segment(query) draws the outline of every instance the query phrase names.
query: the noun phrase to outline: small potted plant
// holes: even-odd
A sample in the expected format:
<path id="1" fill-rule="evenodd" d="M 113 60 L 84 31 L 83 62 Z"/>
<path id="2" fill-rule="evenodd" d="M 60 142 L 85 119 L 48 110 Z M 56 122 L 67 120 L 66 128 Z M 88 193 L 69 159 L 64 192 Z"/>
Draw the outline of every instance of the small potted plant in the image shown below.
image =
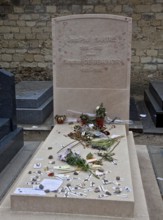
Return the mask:
<path id="1" fill-rule="evenodd" d="M 84 125 L 88 123 L 89 121 L 89 116 L 87 114 L 83 114 L 81 115 L 80 116 L 80 117 L 82 125 Z"/>
<path id="2" fill-rule="evenodd" d="M 56 114 L 55 119 L 58 124 L 63 124 L 66 119 L 66 115 L 57 115 Z"/>
<path id="3" fill-rule="evenodd" d="M 106 114 L 106 110 L 104 106 L 103 107 L 103 103 L 101 103 L 99 107 L 98 105 L 96 108 L 96 123 L 97 127 L 102 128 L 103 128 L 104 124 L 104 122 Z"/>

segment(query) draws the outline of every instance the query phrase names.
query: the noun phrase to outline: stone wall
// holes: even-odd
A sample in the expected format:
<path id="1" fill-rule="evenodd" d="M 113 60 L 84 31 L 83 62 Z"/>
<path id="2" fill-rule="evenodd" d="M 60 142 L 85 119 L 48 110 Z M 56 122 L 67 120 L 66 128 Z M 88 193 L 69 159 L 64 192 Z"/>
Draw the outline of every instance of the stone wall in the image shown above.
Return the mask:
<path id="1" fill-rule="evenodd" d="M 162 74 L 163 70 L 163 0 L 0 0 L 0 7 L 0 67 L 14 71 L 21 78 L 25 71 L 26 78 L 36 71 L 37 73 L 42 72 L 46 74 L 45 78 L 52 76 L 52 50 L 51 27 L 51 18 L 58 16 L 73 14 L 96 13 L 104 13 L 129 16 L 133 18 L 132 60 L 132 88 L 138 88 L 139 84 L 140 87 L 151 78 L 155 78 L 159 79 L 163 78 Z"/>

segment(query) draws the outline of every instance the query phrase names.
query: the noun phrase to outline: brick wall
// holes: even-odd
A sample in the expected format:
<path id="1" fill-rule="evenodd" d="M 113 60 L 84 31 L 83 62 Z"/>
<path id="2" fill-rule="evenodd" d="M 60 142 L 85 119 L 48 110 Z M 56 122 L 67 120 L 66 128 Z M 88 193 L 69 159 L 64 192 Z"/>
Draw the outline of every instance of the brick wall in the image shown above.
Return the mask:
<path id="1" fill-rule="evenodd" d="M 51 18 L 62 15 L 91 13 L 104 13 L 129 16 L 133 18 L 132 58 L 132 85 L 140 85 L 152 78 L 163 79 L 163 0 L 0 0 L 0 66 L 0 67 L 12 70 L 17 74 L 27 68 L 29 69 L 43 71 L 52 74 L 52 50 L 51 27 Z"/>

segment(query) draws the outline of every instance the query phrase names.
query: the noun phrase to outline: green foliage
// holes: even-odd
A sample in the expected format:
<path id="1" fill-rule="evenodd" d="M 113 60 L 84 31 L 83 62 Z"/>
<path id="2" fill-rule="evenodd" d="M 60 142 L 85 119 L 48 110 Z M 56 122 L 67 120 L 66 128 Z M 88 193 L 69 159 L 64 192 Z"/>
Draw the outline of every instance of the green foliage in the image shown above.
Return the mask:
<path id="1" fill-rule="evenodd" d="M 113 144 L 117 142 L 117 139 L 113 139 L 109 138 L 110 139 L 95 139 L 91 141 L 92 148 L 100 150 L 105 150 L 105 151 L 109 149 L 107 148 L 110 148 Z"/>
<path id="2" fill-rule="evenodd" d="M 93 154 L 91 152 L 87 154 L 86 159 L 88 159 L 88 160 L 93 158 Z"/>
<path id="3" fill-rule="evenodd" d="M 103 107 L 103 103 L 101 103 L 99 107 L 98 105 L 96 108 L 96 118 L 104 118 L 106 115 L 106 110 L 104 106 Z"/>
<path id="4" fill-rule="evenodd" d="M 70 152 L 67 156 L 66 158 L 66 162 L 70 165 L 75 166 L 79 168 L 83 171 L 89 171 L 90 169 L 89 165 L 87 164 L 85 159 L 81 158 L 81 156 L 77 154 L 72 152 L 71 150 Z"/>

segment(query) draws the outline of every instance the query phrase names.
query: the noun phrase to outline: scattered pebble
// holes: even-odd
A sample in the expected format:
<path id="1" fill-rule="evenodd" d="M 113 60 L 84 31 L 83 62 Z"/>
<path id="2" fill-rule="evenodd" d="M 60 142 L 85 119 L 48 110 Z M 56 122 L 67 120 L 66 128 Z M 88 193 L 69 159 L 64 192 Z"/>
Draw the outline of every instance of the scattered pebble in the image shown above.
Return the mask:
<path id="1" fill-rule="evenodd" d="M 97 193 L 101 191 L 99 187 L 96 187 L 94 190 L 95 193 Z"/>
<path id="2" fill-rule="evenodd" d="M 117 176 L 116 179 L 118 182 L 120 180 L 120 176 Z"/>
<path id="3" fill-rule="evenodd" d="M 116 187 L 114 192 L 117 194 L 120 194 L 121 192 L 120 188 L 118 187 Z"/>
<path id="4" fill-rule="evenodd" d="M 45 188 L 44 187 L 41 183 L 39 186 L 39 190 L 40 188 L 41 190 Z"/>
<path id="5" fill-rule="evenodd" d="M 76 175 L 80 174 L 76 171 L 72 174 Z"/>
<path id="6" fill-rule="evenodd" d="M 105 194 L 111 196 L 112 194 L 108 191 L 106 191 Z"/>

